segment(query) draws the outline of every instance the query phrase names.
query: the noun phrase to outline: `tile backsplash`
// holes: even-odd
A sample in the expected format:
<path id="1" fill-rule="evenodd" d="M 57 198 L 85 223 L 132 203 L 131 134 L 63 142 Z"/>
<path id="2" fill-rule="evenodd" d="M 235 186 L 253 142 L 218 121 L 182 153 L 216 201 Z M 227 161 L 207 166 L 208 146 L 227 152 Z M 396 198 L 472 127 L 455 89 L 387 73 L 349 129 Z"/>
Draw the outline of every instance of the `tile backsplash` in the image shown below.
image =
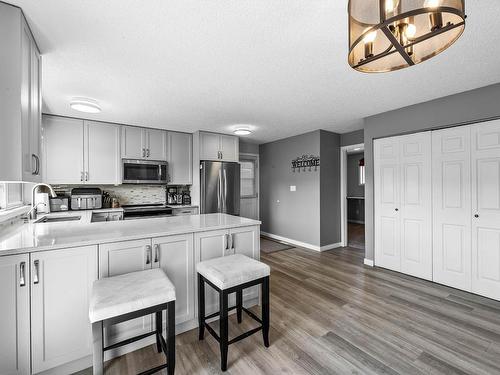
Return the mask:
<path id="1" fill-rule="evenodd" d="M 125 184 L 116 186 L 112 185 L 94 186 L 85 185 L 81 187 L 97 187 L 104 191 L 108 192 L 112 197 L 116 197 L 119 201 L 120 205 L 154 203 L 166 203 L 166 185 L 141 185 Z M 69 195 L 72 189 L 78 186 L 70 185 L 53 185 L 53 187 L 57 193 L 63 192 Z"/>

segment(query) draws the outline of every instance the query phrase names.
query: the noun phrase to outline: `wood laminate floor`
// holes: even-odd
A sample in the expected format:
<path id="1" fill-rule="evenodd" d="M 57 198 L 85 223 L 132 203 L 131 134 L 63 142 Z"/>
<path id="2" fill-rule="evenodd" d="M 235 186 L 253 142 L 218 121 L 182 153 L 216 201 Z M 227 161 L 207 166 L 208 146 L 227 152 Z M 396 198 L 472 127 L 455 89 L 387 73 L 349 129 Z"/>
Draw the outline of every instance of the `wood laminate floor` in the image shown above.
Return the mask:
<path id="1" fill-rule="evenodd" d="M 256 334 L 229 347 L 228 374 L 489 374 L 500 374 L 500 302 L 491 300 L 400 274 L 363 265 L 363 250 L 345 248 L 319 253 L 295 248 L 270 254 L 262 254 L 262 260 L 271 266 L 271 346 L 267 349 L 263 347 L 261 334 Z M 217 342 L 209 334 L 204 341 L 199 341 L 194 330 L 177 336 L 177 359 L 176 374 L 220 374 L 219 354 Z M 106 374 L 132 374 L 160 363 L 163 359 L 151 346 L 106 363 Z M 250 318 L 245 317 L 242 326 L 238 326 L 233 315 L 230 320 L 230 338 L 253 325 Z"/>

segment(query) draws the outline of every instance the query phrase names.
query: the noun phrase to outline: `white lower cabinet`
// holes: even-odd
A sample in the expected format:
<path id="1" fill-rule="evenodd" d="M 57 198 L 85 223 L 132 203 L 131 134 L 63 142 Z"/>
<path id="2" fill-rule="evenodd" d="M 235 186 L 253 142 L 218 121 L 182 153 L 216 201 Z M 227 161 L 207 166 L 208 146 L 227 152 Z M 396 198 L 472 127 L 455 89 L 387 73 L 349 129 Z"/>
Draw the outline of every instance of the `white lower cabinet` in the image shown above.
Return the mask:
<path id="1" fill-rule="evenodd" d="M 31 369 L 32 373 L 37 373 L 57 367 L 83 358 L 92 354 L 92 346 L 91 327 L 88 316 L 89 303 L 92 285 L 97 278 L 97 246 L 80 247 L 34 253 L 30 254 L 31 280 Z"/>
<path id="2" fill-rule="evenodd" d="M 99 245 L 99 278 L 115 276 L 127 273 L 151 269 L 152 265 L 151 252 L 151 239 L 138 240 L 126 241 Z M 149 332 L 152 328 L 152 316 L 145 316 L 114 325 L 106 329 L 104 333 L 104 340 L 106 346 L 123 340 L 130 337 L 135 336 Z M 111 357 L 115 354 L 111 352 Z"/>
<path id="3" fill-rule="evenodd" d="M 160 268 L 164 270 L 168 277 L 174 285 L 176 290 L 176 325 L 184 323 L 195 318 L 194 260 L 193 239 L 193 234 L 186 234 L 184 235 L 171 236 L 156 238 L 152 238 L 153 250 L 153 267 Z"/>
<path id="4" fill-rule="evenodd" d="M 260 243 L 259 245 L 260 230 L 258 226 L 251 226 L 249 227 L 235 228 L 228 230 L 219 230 L 199 233 L 195 233 L 195 264 L 199 262 L 218 257 L 235 254 L 236 253 L 243 254 L 255 259 L 259 259 L 259 255 Z M 206 285 L 205 288 L 205 303 L 207 315 L 218 310 L 219 305 L 218 294 L 211 287 Z M 258 286 L 245 291 L 244 296 L 244 301 L 258 296 Z M 231 295 L 229 302 L 230 307 L 234 304 L 234 295 Z"/>
<path id="5" fill-rule="evenodd" d="M 23 254 L 21 255 L 16 255 L 0 257 L 0 297 L 2 302 L 0 306 L 0 374 L 19 375 L 29 374 L 30 370 L 30 334 L 29 287 L 30 283 L 29 276 L 29 254 Z"/>

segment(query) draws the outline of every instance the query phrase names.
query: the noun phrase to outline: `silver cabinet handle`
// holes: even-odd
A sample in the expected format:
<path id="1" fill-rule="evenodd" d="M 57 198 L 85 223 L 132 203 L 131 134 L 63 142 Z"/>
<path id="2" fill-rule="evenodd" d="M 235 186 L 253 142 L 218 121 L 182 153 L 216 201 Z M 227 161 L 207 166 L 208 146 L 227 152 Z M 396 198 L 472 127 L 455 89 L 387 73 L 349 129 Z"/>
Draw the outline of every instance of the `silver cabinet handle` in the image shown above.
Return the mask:
<path id="1" fill-rule="evenodd" d="M 81 175 L 81 181 L 84 181 L 84 173 L 82 170 Z"/>
<path id="2" fill-rule="evenodd" d="M 151 247 L 152 246 L 148 245 L 146 247 L 146 263 L 148 266 L 151 262 Z"/>
<path id="3" fill-rule="evenodd" d="M 155 250 L 155 254 L 154 263 L 158 263 L 159 261 L 159 244 L 155 244 L 154 246 Z"/>
<path id="4" fill-rule="evenodd" d="M 89 179 L 89 172 L 85 172 L 85 181 L 88 181 Z"/>
<path id="5" fill-rule="evenodd" d="M 145 148 L 142 148 L 142 157 L 145 157 L 146 156 L 146 152 Z"/>
<path id="6" fill-rule="evenodd" d="M 231 235 L 231 249 L 235 250 L 235 237 L 234 233 L 232 234 Z"/>
<path id="7" fill-rule="evenodd" d="M 149 157 L 150 157 L 150 149 L 148 149 L 150 148 L 146 149 L 146 156 Z"/>
<path id="8" fill-rule="evenodd" d="M 40 170 L 40 163 L 39 158 L 36 154 L 32 154 L 32 158 L 35 162 L 35 166 L 33 172 L 32 170 L 32 175 L 38 175 Z"/>
<path id="9" fill-rule="evenodd" d="M 34 260 L 34 269 L 33 284 L 38 284 L 39 282 L 39 260 Z"/>
<path id="10" fill-rule="evenodd" d="M 224 250 L 226 250 L 226 252 L 229 248 L 229 241 L 228 236 L 230 235 L 226 234 L 224 236 Z"/>
<path id="11" fill-rule="evenodd" d="M 25 271 L 26 261 L 25 263 L 24 261 L 20 263 L 20 286 L 23 287 L 26 285 L 25 276 Z"/>

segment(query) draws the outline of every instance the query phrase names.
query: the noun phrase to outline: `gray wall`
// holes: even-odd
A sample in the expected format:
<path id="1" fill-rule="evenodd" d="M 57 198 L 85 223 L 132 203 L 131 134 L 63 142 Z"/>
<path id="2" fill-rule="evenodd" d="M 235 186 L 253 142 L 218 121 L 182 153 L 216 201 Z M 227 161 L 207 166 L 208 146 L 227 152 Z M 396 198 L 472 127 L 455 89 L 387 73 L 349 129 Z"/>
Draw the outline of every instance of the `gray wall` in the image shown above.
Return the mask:
<path id="1" fill-rule="evenodd" d="M 320 245 L 324 246 L 340 242 L 341 238 L 340 182 L 340 135 L 335 133 L 320 130 L 320 156 L 321 160 L 320 175 Z"/>
<path id="2" fill-rule="evenodd" d="M 500 117 L 500 83 L 481 88 L 392 111 L 366 118 L 364 131 L 365 147 L 366 180 L 365 191 L 365 215 L 366 249 L 365 258 L 373 260 L 374 253 L 374 218 L 373 175 L 373 139 L 401 134 L 465 124 Z"/>
<path id="3" fill-rule="evenodd" d="M 320 155 L 320 130 L 265 144 L 259 145 L 260 163 L 260 215 L 262 223 L 262 231 L 318 246 L 320 245 L 320 171 L 293 172 L 291 168 L 291 161 L 296 158 L 305 154 Z M 296 192 L 290 192 L 290 185 L 296 185 Z"/>
<path id="4" fill-rule="evenodd" d="M 259 154 L 259 146 L 258 144 L 245 141 L 240 138 L 239 141 L 239 151 L 240 153 Z"/>
<path id="5" fill-rule="evenodd" d="M 364 131 L 365 130 L 361 129 L 359 130 L 342 134 L 340 136 L 340 144 L 342 147 L 351 145 L 362 144 L 364 141 Z"/>

